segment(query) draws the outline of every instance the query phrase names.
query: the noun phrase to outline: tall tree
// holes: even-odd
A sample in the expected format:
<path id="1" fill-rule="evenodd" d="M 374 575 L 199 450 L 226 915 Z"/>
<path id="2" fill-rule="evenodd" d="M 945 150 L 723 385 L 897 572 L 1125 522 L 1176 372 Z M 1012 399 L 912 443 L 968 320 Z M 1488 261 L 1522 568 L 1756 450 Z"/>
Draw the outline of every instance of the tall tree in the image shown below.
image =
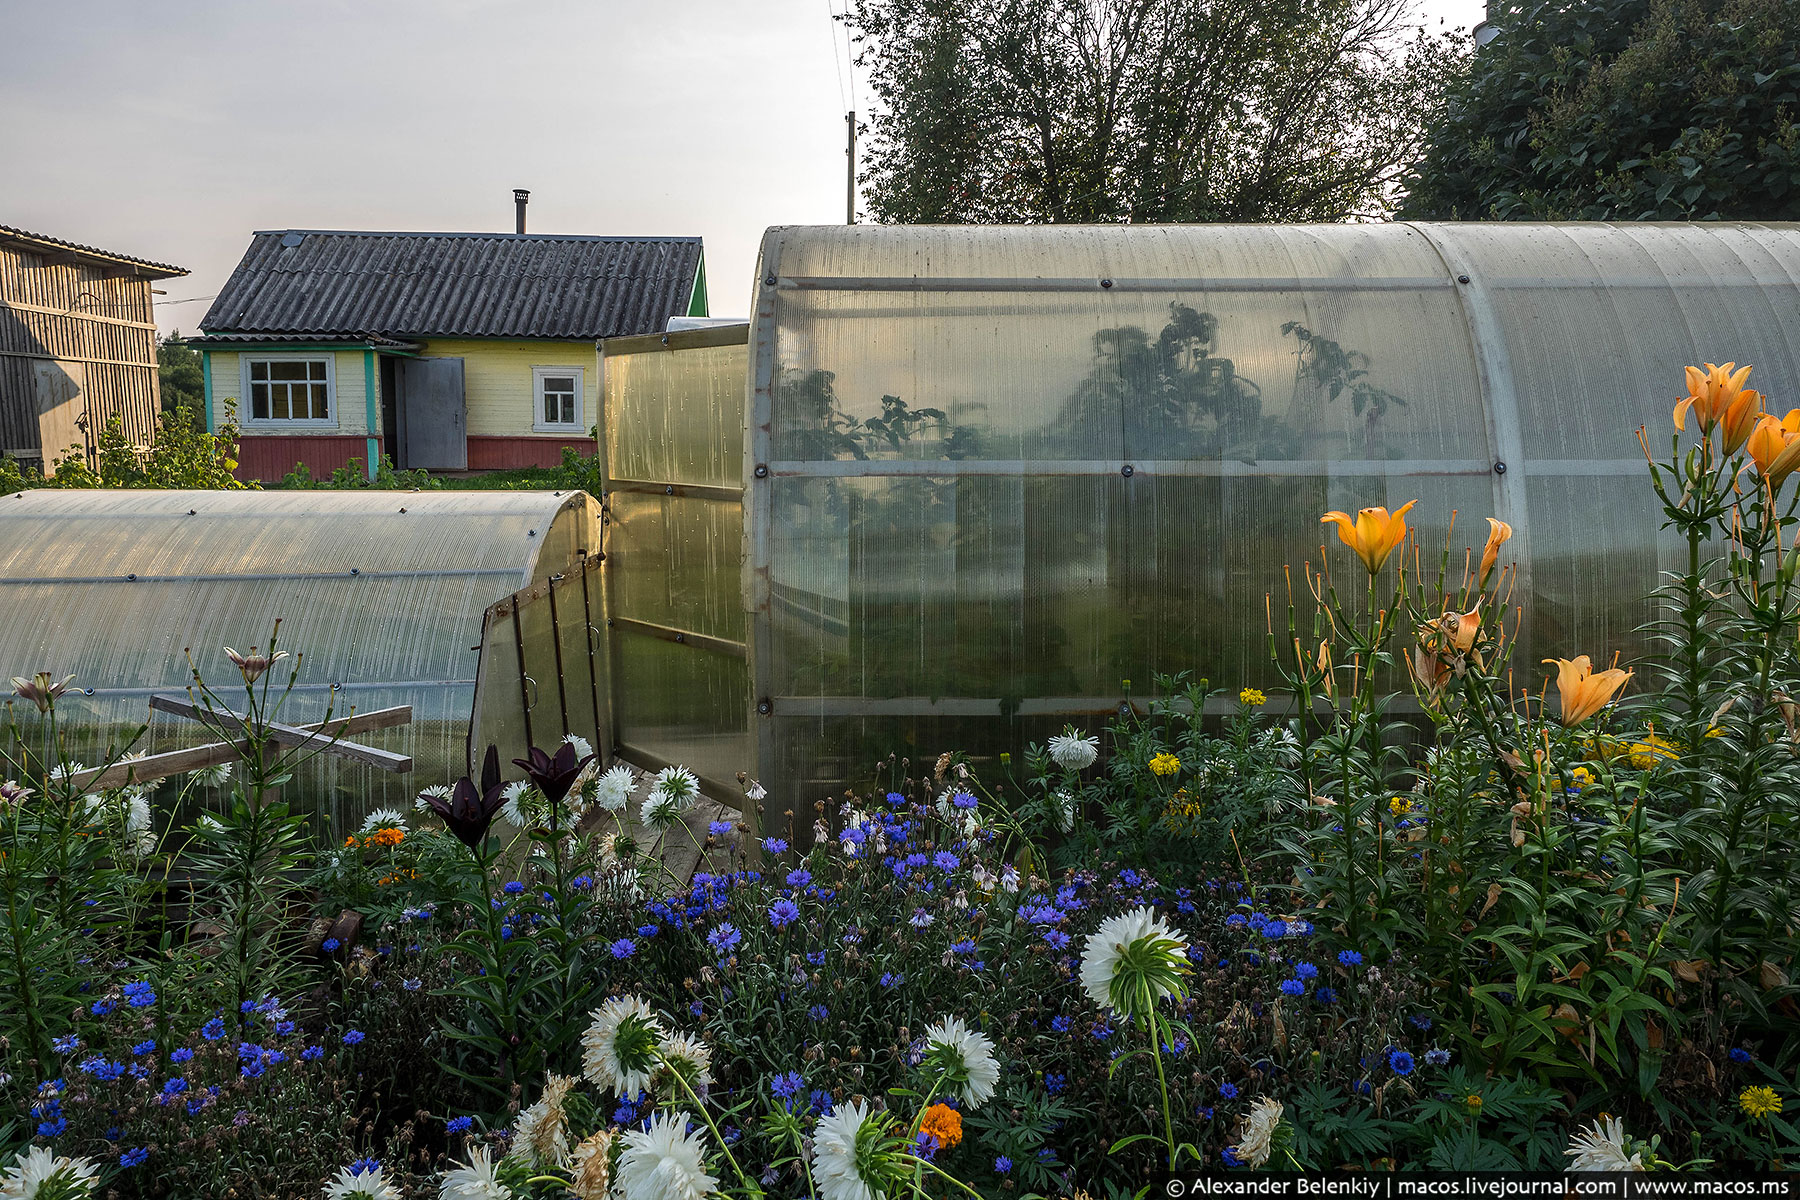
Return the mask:
<path id="1" fill-rule="evenodd" d="M 1417 158 L 1427 118 L 1463 54 L 1453 39 L 1422 34 L 1409 19 L 1411 0 L 853 0 L 845 18 L 880 105 L 870 120 L 863 195 L 875 218 L 898 222 L 1136 222 L 1336 220 L 1387 215 L 1406 167 Z"/>
<path id="2" fill-rule="evenodd" d="M 200 414 L 204 404 L 204 384 L 200 353 L 187 346 L 177 331 L 158 341 L 157 353 L 162 406 L 165 411 L 173 412 L 184 406 Z"/>
<path id="3" fill-rule="evenodd" d="M 1467 79 L 1453 89 L 1409 189 L 1403 213 L 1423 218 L 1632 220 L 1715 219 L 1800 220 L 1800 0 L 1533 0 L 1508 4 L 1494 16 L 1499 35 L 1477 53 Z"/>

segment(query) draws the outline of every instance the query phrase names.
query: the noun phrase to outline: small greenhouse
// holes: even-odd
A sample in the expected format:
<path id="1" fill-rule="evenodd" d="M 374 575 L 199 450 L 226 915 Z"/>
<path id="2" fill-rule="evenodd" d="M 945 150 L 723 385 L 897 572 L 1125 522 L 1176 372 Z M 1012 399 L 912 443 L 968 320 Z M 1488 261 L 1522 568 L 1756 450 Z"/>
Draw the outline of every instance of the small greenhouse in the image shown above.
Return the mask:
<path id="1" fill-rule="evenodd" d="M 746 769 L 808 822 L 811 802 L 859 779 L 887 752 L 1013 751 L 1071 721 L 1093 728 L 1161 672 L 1192 671 L 1230 689 L 1269 683 L 1264 598 L 1324 542 L 1321 512 L 1420 501 L 1409 516 L 1426 546 L 1442 545 L 1454 510 L 1457 547 L 1482 544 L 1487 515 L 1511 521 L 1523 620 L 1518 670 L 1550 654 L 1639 655 L 1649 593 L 1667 559 L 1636 430 L 1661 448 L 1687 363 L 1745 361 L 1776 412 L 1800 405 L 1800 226 L 1718 223 L 1095 227 L 786 227 L 766 233 L 749 328 L 604 342 L 613 675 L 620 742 L 646 758 L 691 761 L 721 787 Z"/>
<path id="2" fill-rule="evenodd" d="M 414 758 L 414 771 L 396 775 L 326 756 L 312 762 L 338 819 L 357 818 L 371 803 L 405 807 L 419 788 L 466 772 L 473 719 L 476 745 L 499 740 L 510 756 L 523 752 L 525 731 L 548 745 L 573 732 L 595 741 L 604 726 L 590 636 L 600 625 L 597 504 L 584 493 L 473 492 L 32 490 L 0 498 L 0 583 L 10 616 L 0 627 L 0 660 L 16 675 L 42 670 L 71 675 L 88 696 L 69 706 L 90 744 L 70 747 L 91 766 L 105 750 L 105 739 L 149 721 L 151 729 L 137 749 L 158 752 L 211 740 L 196 722 L 148 710 L 151 694 L 184 694 L 194 665 L 227 702 L 243 699 L 242 682 L 221 647 L 267 646 L 271 626 L 281 618 L 280 647 L 306 656 L 305 668 L 280 720 L 296 724 L 394 706 L 411 705 L 411 723 L 354 739 Z"/>

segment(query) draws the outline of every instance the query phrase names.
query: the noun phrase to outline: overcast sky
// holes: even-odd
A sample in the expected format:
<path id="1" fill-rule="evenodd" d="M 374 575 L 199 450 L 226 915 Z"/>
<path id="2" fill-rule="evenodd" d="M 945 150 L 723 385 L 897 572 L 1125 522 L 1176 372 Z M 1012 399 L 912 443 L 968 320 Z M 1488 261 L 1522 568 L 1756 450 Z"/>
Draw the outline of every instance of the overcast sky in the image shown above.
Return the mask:
<path id="1" fill-rule="evenodd" d="M 841 31 L 829 16 L 844 0 L 472 0 L 164 0 L 0 0 L 0 24 L 10 48 L 0 80 L 0 223 L 190 268 L 191 276 L 168 281 L 157 311 L 163 329 L 194 327 L 214 294 L 258 228 L 512 231 L 512 188 L 529 187 L 532 232 L 704 236 L 714 315 L 745 315 L 759 237 L 766 225 L 841 222 L 844 203 L 844 111 L 867 94 L 851 76 Z M 1422 19 L 1467 27 L 1480 18 L 1481 0 L 1422 0 Z"/>

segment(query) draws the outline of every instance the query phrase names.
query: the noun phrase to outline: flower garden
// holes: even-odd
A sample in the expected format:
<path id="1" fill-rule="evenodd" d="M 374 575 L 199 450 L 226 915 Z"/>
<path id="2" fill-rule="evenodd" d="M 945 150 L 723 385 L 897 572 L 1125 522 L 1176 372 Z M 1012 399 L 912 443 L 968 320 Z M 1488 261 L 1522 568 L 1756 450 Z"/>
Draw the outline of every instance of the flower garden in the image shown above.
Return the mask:
<path id="1" fill-rule="evenodd" d="M 308 668 L 273 645 L 201 661 L 194 692 L 242 750 L 235 764 L 186 775 L 178 788 L 89 788 L 96 770 L 70 761 L 65 737 L 82 722 L 80 694 L 54 672 L 14 678 L 0 806 L 1 1197 L 306 1197 L 444 1200 L 1135 1196 L 1171 1170 L 1773 1170 L 1800 1160 L 1800 998 L 1794 863 L 1800 859 L 1799 409 L 1778 418 L 1733 365 L 1691 369 L 1666 454 L 1643 434 L 1649 487 L 1684 555 L 1658 592 L 1652 658 L 1619 666 L 1602 646 L 1549 647 L 1547 664 L 1521 661 L 1508 524 L 1490 517 L 1476 546 L 1420 546 L 1403 507 L 1323 514 L 1331 546 L 1270 594 L 1268 677 L 1233 683 L 1231 715 L 1204 717 L 1209 683 L 1175 676 L 1109 722 L 991 762 L 944 753 L 870 763 L 865 786 L 814 812 L 807 846 L 767 835 L 759 818 L 784 806 L 746 779 L 742 819 L 707 820 L 692 775 L 600 763 L 585 743 L 488 749 L 481 771 L 327 839 L 281 791 L 318 746 L 273 739 L 284 696 Z"/>

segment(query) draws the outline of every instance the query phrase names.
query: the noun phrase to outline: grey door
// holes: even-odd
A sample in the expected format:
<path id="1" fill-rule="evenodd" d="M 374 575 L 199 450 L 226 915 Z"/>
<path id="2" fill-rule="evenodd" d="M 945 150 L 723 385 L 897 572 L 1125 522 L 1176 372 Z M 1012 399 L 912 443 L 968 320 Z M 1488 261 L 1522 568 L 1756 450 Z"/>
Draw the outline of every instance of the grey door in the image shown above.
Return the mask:
<path id="1" fill-rule="evenodd" d="M 397 406 L 399 445 L 402 461 L 398 465 L 405 469 L 462 470 L 468 469 L 463 359 L 459 358 L 425 358 L 403 361 Z"/>

